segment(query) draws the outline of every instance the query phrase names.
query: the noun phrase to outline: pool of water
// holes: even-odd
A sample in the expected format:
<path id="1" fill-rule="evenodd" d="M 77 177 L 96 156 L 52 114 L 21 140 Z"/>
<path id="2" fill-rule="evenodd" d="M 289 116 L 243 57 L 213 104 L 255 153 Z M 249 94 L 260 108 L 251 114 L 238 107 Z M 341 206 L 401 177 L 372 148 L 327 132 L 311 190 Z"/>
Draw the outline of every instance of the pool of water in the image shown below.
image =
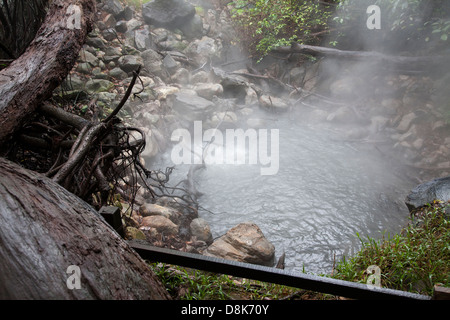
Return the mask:
<path id="1" fill-rule="evenodd" d="M 276 129 L 279 133 L 279 162 L 277 174 L 261 175 L 261 164 L 210 164 L 196 174 L 197 189 L 204 194 L 198 199 L 203 209 L 198 214 L 209 222 L 215 238 L 241 222 L 252 221 L 260 227 L 267 239 L 275 245 L 277 258 L 284 251 L 286 255 L 286 269 L 317 274 L 330 274 L 334 266 L 344 255 L 348 257 L 358 251 L 361 243 L 357 236 L 380 238 L 385 235 L 396 233 L 407 223 L 409 215 L 403 200 L 415 183 L 398 172 L 399 165 L 388 161 L 371 143 L 353 143 L 339 140 L 334 130 L 316 126 L 286 116 L 267 122 L 266 129 Z M 173 175 L 174 182 L 184 179 L 189 165 L 178 165 Z M 158 160 L 161 167 L 172 165 L 169 151 Z"/>

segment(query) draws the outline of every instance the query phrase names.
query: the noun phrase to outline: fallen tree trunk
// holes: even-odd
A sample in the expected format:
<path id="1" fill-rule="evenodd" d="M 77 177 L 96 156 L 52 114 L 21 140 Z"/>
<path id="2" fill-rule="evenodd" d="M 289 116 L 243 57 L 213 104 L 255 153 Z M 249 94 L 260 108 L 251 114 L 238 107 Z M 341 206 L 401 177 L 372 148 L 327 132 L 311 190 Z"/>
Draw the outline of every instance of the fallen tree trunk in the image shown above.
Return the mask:
<path id="1" fill-rule="evenodd" d="M 162 285 L 146 264 L 104 220 L 94 209 L 50 179 L 46 178 L 39 174 L 22 168 L 0 157 L 0 221 L 1 225 L 0 240 L 0 299 L 168 299 L 169 297 Z M 69 266 L 78 266 L 81 272 L 79 289 L 71 287 L 68 283 L 72 274 L 67 272 Z"/>
<path id="2" fill-rule="evenodd" d="M 386 68 L 394 68 L 395 70 L 413 73 L 426 72 L 432 72 L 449 63 L 450 59 L 448 56 L 398 56 L 388 55 L 372 51 L 353 51 L 341 50 L 333 48 L 307 45 L 303 45 L 296 43 L 289 47 L 278 47 L 274 52 L 287 54 L 292 53 L 300 53 L 316 55 L 324 55 L 324 56 L 350 60 L 365 61 L 379 64 Z"/>
<path id="3" fill-rule="evenodd" d="M 6 141 L 34 112 L 39 104 L 51 95 L 53 91 L 62 81 L 73 67 L 87 35 L 92 29 L 95 16 L 95 0 L 75 0 L 69 1 L 53 0 L 45 20 L 34 39 L 23 54 L 6 68 L 0 71 L 0 145 Z"/>

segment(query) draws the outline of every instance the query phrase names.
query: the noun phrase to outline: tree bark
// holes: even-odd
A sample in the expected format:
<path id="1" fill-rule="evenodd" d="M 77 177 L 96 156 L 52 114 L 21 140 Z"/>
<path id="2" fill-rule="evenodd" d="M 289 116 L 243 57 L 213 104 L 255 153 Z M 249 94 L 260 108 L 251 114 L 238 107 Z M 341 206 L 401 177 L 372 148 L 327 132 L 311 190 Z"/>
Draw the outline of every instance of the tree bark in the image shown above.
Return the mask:
<path id="1" fill-rule="evenodd" d="M 0 145 L 6 141 L 24 122 L 28 118 L 33 114 L 39 103 L 50 97 L 53 91 L 62 81 L 73 67 L 87 35 L 92 29 L 95 16 L 95 0 L 52 0 L 49 11 L 44 22 L 26 51 L 21 56 L 0 72 Z M 70 8 L 79 8 L 81 15 L 75 17 L 77 12 Z"/>
<path id="2" fill-rule="evenodd" d="M 275 52 L 282 53 L 302 53 L 332 57 L 344 59 L 372 62 L 381 64 L 384 68 L 393 68 L 395 70 L 414 73 L 423 72 L 433 72 L 444 66 L 450 62 L 450 58 L 447 56 L 398 56 L 388 55 L 372 51 L 353 51 L 341 50 L 333 48 L 298 44 L 296 43 L 289 47 L 282 47 L 275 49 Z"/>
<path id="3" fill-rule="evenodd" d="M 141 258 L 105 221 L 94 209 L 50 179 L 0 158 L 0 222 L 1 226 L 0 239 L 0 299 L 169 299 L 166 290 Z M 70 289 L 66 283 L 72 274 L 67 272 L 67 268 L 72 265 L 78 266 L 81 272 L 80 289 Z"/>

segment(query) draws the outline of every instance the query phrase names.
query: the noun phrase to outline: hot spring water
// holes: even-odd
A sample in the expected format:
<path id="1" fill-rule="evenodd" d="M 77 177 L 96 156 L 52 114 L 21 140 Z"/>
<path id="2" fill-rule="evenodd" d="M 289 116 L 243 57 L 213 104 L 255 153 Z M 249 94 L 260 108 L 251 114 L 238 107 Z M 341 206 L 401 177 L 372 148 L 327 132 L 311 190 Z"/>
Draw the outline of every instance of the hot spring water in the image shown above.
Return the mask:
<path id="1" fill-rule="evenodd" d="M 266 121 L 265 128 L 279 130 L 279 169 L 275 175 L 261 175 L 260 164 L 211 164 L 196 173 L 196 187 L 203 194 L 199 199 L 199 203 L 204 210 L 200 210 L 199 215 L 209 222 L 214 237 L 218 237 L 241 222 L 252 221 L 260 227 L 267 239 L 275 245 L 277 258 L 284 250 L 286 254 L 286 269 L 317 274 L 329 274 L 338 261 L 355 253 L 361 246 L 357 233 L 365 240 L 367 236 L 379 238 L 397 233 L 408 221 L 408 211 L 403 201 L 407 193 L 417 183 L 404 177 L 393 163 L 389 163 L 371 143 L 352 143 L 337 139 L 336 132 L 297 120 L 289 116 L 277 116 L 276 120 Z M 177 165 L 171 179 L 172 183 L 185 179 L 190 165 Z M 173 165 L 170 150 L 151 165 L 162 168 Z"/>

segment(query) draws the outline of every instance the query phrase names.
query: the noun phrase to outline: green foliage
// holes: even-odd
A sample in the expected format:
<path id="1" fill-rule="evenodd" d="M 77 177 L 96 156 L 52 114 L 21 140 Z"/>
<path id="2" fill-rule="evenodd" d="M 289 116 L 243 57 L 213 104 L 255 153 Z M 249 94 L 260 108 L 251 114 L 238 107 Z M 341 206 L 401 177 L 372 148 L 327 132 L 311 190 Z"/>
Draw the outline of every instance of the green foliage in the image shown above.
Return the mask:
<path id="1" fill-rule="evenodd" d="M 405 44 L 409 43 L 409 48 L 422 48 L 431 45 L 438 48 L 447 47 L 450 35 L 450 3 L 446 0 L 363 0 L 342 0 L 339 5 L 333 20 L 338 28 L 344 31 L 339 36 L 342 38 L 349 37 L 352 41 L 353 33 L 348 29 L 352 29 L 358 32 L 362 32 L 368 17 L 366 10 L 369 5 L 376 5 L 380 7 L 381 11 L 381 29 L 377 32 L 382 35 L 382 41 L 390 41 L 397 44 L 400 49 L 405 49 Z M 384 42 L 384 46 L 390 45 Z"/>
<path id="2" fill-rule="evenodd" d="M 237 0 L 232 2 L 233 9 L 231 10 L 232 18 L 240 30 L 244 41 L 248 46 L 251 52 L 256 55 L 265 55 L 275 48 L 281 46 L 289 45 L 293 42 L 306 43 L 312 43 L 319 40 L 328 28 L 328 20 L 330 19 L 332 10 L 326 2 L 320 2 L 312 0 L 305 0 L 301 1 L 291 0 Z"/>
<path id="3" fill-rule="evenodd" d="M 362 245 L 362 250 L 354 257 L 348 260 L 344 259 L 337 265 L 337 272 L 333 277 L 344 280 L 365 283 L 369 275 L 364 271 L 371 265 L 377 265 L 381 270 L 381 283 L 383 287 L 431 295 L 435 284 L 440 283 L 446 286 L 450 286 L 450 221 L 445 212 L 445 205 L 437 202 L 420 211 L 403 232 L 391 238 L 384 238 L 378 241 L 369 238 L 365 241 L 358 235 Z"/>

